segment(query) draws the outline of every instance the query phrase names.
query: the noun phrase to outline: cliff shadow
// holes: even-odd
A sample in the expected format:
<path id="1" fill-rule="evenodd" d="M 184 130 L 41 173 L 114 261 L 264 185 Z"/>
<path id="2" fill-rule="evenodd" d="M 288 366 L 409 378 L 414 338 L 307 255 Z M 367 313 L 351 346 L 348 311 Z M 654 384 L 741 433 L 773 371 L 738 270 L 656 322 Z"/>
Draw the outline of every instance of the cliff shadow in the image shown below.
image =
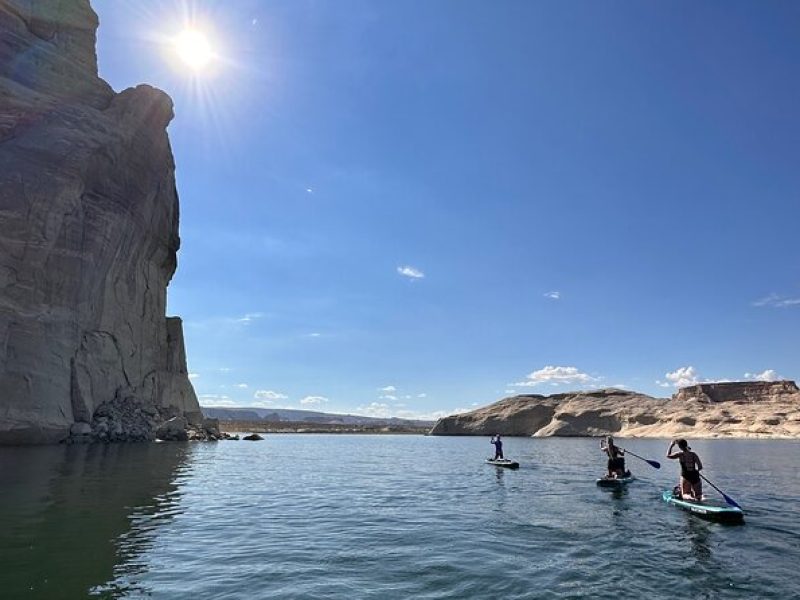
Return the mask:
<path id="1" fill-rule="evenodd" d="M 191 468 L 192 445 L 163 443 L 0 448 L 0 479 L 3 483 L 3 493 L 0 498 L 0 589 L 7 598 L 84 598 L 95 589 L 100 597 L 116 597 L 121 590 L 111 590 L 103 587 L 123 570 L 135 567 L 136 559 L 153 544 L 161 525 L 171 520 L 177 512 L 180 495 L 177 479 Z"/>

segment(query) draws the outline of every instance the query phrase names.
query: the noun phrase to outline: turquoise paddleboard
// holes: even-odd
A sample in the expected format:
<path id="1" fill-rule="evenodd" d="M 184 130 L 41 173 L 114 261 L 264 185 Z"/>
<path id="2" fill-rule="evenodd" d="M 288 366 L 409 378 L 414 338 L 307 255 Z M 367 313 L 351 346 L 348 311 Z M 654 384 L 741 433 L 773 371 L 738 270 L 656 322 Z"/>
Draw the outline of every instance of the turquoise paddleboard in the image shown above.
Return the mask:
<path id="1" fill-rule="evenodd" d="M 663 491 L 662 497 L 665 502 L 672 504 L 697 516 L 704 519 L 717 522 L 739 524 L 744 522 L 744 512 L 739 508 L 716 502 L 704 501 L 699 503 L 681 499 L 675 495 L 674 490 Z"/>

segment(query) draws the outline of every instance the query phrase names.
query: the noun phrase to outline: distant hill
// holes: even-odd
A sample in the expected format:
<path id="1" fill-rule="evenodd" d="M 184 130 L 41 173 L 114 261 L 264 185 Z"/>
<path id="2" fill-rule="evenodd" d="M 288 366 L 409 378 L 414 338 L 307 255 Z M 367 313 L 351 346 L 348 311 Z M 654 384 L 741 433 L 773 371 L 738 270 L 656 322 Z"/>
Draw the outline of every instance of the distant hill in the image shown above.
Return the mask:
<path id="1" fill-rule="evenodd" d="M 274 408 L 244 407 L 205 407 L 200 407 L 206 417 L 215 418 L 226 421 L 233 421 L 304 422 L 318 424 L 333 424 L 383 426 L 402 425 L 414 427 L 432 427 L 435 422 L 426 420 L 404 419 L 396 417 L 386 418 L 371 417 L 355 415 L 328 413 L 305 410 Z"/>
<path id="2" fill-rule="evenodd" d="M 800 438 L 800 390 L 794 381 L 784 380 L 771 382 L 751 381 L 704 383 L 682 388 L 669 399 L 652 397 L 639 393 L 615 388 L 570 392 L 550 395 L 526 394 L 506 398 L 485 407 L 440 419 L 431 431 L 431 435 L 491 435 L 496 433 L 511 436 L 593 436 L 616 435 L 623 437 L 702 438 L 723 437 L 778 438 Z"/>

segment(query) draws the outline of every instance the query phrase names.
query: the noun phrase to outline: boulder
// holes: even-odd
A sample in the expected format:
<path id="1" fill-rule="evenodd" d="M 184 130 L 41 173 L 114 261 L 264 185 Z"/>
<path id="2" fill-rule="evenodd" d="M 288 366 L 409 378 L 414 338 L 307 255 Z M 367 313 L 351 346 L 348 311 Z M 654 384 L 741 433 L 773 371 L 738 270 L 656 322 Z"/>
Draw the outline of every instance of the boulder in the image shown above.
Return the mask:
<path id="1" fill-rule="evenodd" d="M 185 417 L 173 417 L 160 425 L 156 431 L 156 438 L 164 441 L 185 441 L 189 440 L 188 423 Z"/>
<path id="2" fill-rule="evenodd" d="M 253 433 L 243 437 L 242 439 L 248 441 L 259 441 L 264 439 L 262 436 L 256 433 Z M 238 440 L 238 435 L 237 438 Z"/>

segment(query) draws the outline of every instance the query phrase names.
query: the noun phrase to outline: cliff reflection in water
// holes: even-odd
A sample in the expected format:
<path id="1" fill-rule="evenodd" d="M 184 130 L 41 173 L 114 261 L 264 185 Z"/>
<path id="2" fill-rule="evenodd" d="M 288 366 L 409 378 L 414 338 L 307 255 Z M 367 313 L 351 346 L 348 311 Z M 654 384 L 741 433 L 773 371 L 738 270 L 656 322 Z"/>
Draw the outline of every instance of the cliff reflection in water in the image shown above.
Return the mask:
<path id="1" fill-rule="evenodd" d="M 180 474 L 191 469 L 192 445 L 163 443 L 5 448 L 0 449 L 0 479 L 3 483 L 0 503 L 0 588 L 7 598 L 82 598 L 92 590 L 100 597 L 114 597 L 123 590 L 106 587 L 106 583 L 119 577 L 122 572 L 133 574 L 139 570 L 138 557 L 152 546 L 158 529 L 178 512 L 178 481 Z"/>

